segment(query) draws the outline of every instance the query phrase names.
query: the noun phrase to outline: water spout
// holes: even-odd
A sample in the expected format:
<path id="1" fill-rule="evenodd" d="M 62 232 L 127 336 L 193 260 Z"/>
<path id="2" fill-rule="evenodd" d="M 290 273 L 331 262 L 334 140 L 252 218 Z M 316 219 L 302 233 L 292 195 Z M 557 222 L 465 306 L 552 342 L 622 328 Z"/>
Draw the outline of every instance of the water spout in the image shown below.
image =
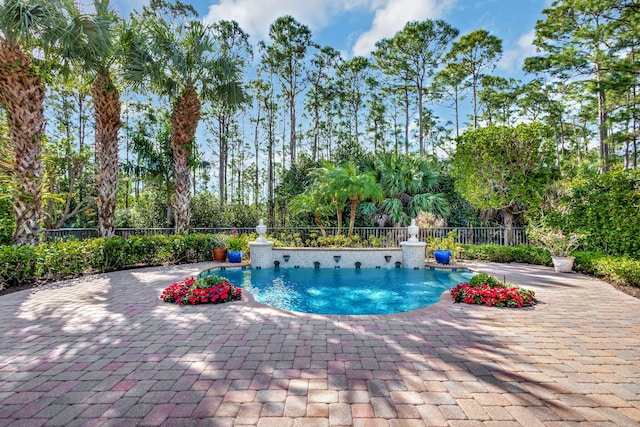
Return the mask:
<path id="1" fill-rule="evenodd" d="M 335 262 L 338 263 L 340 262 L 341 256 L 339 255 L 334 255 L 333 257 Z"/>
<path id="2" fill-rule="evenodd" d="M 289 261 L 290 257 L 290 255 L 283 255 L 283 258 L 286 264 Z"/>

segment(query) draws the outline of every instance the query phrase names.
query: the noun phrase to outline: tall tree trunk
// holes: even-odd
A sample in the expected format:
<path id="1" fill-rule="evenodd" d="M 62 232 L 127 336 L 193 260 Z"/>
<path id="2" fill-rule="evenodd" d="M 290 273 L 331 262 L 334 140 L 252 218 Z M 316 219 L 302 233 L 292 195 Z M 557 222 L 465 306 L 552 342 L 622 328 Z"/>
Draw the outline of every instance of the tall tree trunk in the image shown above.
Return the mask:
<path id="1" fill-rule="evenodd" d="M 292 92 L 289 96 L 290 125 L 290 160 L 292 165 L 296 159 L 297 140 L 296 142 L 296 120 L 295 99 L 295 95 L 292 88 Z"/>
<path id="2" fill-rule="evenodd" d="M 379 132 L 379 123 L 377 119 L 374 119 L 373 123 L 374 127 L 374 141 L 373 139 L 374 145 L 374 156 L 378 154 L 378 150 Z"/>
<path id="3" fill-rule="evenodd" d="M 358 120 L 359 112 L 359 108 L 356 104 L 356 106 L 354 106 L 354 119 L 355 141 L 358 146 L 359 144 L 359 125 Z"/>
<path id="4" fill-rule="evenodd" d="M 323 237 L 326 237 L 326 231 L 323 225 L 320 215 L 318 215 L 316 214 L 314 218 L 315 218 L 315 221 L 320 230 Z"/>
<path id="5" fill-rule="evenodd" d="M 602 81 L 600 65 L 596 62 L 596 74 L 595 76 L 598 105 L 598 117 L 599 139 L 600 149 L 601 167 L 601 171 L 605 172 L 609 170 L 609 146 L 607 140 L 607 134 L 606 123 L 607 119 L 606 102 L 606 97 L 605 90 L 602 84 Z"/>
<path id="6" fill-rule="evenodd" d="M 474 129 L 477 129 L 478 125 L 477 103 L 477 84 L 478 78 L 474 73 L 472 82 L 473 100 L 473 113 Z"/>
<path id="7" fill-rule="evenodd" d="M 404 88 L 405 98 L 405 142 L 404 140 L 405 148 L 405 155 L 409 155 L 409 112 L 410 107 L 409 92 L 406 84 Z"/>
<path id="8" fill-rule="evenodd" d="M 261 109 L 258 104 L 257 111 L 257 115 L 256 122 L 254 143 L 255 153 L 255 166 L 254 189 L 254 205 L 257 206 L 259 199 L 259 149 L 260 145 L 259 140 L 259 128 L 261 117 Z"/>
<path id="9" fill-rule="evenodd" d="M 267 101 L 265 106 L 267 114 L 268 147 L 267 154 L 268 158 L 267 171 L 267 207 L 269 220 L 272 227 L 275 223 L 274 189 L 274 163 L 273 159 L 274 155 L 274 147 L 275 143 L 274 114 L 273 105 L 268 102 Z"/>
<path id="10" fill-rule="evenodd" d="M 455 118 L 456 131 L 456 135 L 457 139 L 460 136 L 459 131 L 459 98 L 458 87 L 456 86 L 454 90 L 455 90 L 454 100 Z"/>
<path id="11" fill-rule="evenodd" d="M 351 198 L 350 203 L 350 219 L 348 237 L 352 237 L 353 233 L 356 215 L 356 210 L 358 202 L 358 198 Z"/>
<path id="12" fill-rule="evenodd" d="M 120 113 L 121 105 L 118 92 L 108 72 L 100 72 L 96 77 L 92 85 L 91 92 L 93 97 L 95 113 L 95 147 L 97 163 L 96 181 L 98 192 L 97 204 L 98 210 L 98 229 L 100 237 L 113 237 L 115 233 L 115 215 L 118 180 L 119 161 L 118 156 L 118 132 L 121 126 Z"/>
<path id="13" fill-rule="evenodd" d="M 419 151 L 421 156 L 424 156 L 425 152 L 424 139 L 424 124 L 422 104 L 423 104 L 423 95 L 422 86 L 419 84 L 417 84 L 418 98 L 418 111 L 419 133 Z"/>
<path id="14" fill-rule="evenodd" d="M 85 146 L 86 127 L 88 119 L 85 116 L 85 98 L 86 96 L 84 92 L 78 92 L 78 99 L 78 152 L 83 153 Z M 87 197 L 87 189 L 86 180 L 82 178 L 84 174 L 84 162 L 81 162 L 77 176 L 80 177 L 78 195 L 80 200 L 84 201 Z"/>
<path id="15" fill-rule="evenodd" d="M 504 245 L 507 246 L 511 245 L 513 238 L 513 232 L 514 214 L 508 210 L 510 208 L 503 208 L 502 212 L 503 214 L 503 223 L 505 228 L 504 241 Z"/>
<path id="16" fill-rule="evenodd" d="M 200 102 L 193 86 L 187 86 L 182 94 L 176 101 L 173 108 L 172 125 L 172 134 L 171 138 L 174 161 L 175 178 L 174 195 L 175 221 L 175 233 L 180 234 L 187 232 L 190 226 L 190 200 L 191 202 L 189 160 L 197 126 L 200 118 Z"/>
<path id="17" fill-rule="evenodd" d="M 319 133 L 319 124 L 320 120 L 319 105 L 319 101 L 316 96 L 316 101 L 314 104 L 314 122 L 313 129 L 312 152 L 312 159 L 314 162 L 317 161 L 318 157 Z"/>
<path id="18" fill-rule="evenodd" d="M 225 206 L 227 199 L 227 193 L 226 189 L 227 183 L 226 174 L 228 159 L 228 144 L 227 140 L 228 136 L 228 128 L 225 115 L 221 114 L 218 119 L 219 135 L 219 172 L 218 176 L 219 184 L 219 201 L 221 206 Z"/>
<path id="19" fill-rule="evenodd" d="M 33 68 L 31 60 L 19 47 L 3 39 L 0 43 L 0 102 L 6 109 L 10 135 L 14 154 L 14 173 L 13 206 L 16 224 L 13 236 L 14 244 L 37 244 L 42 220 L 42 182 L 43 178 L 42 141 L 45 126 L 44 105 L 45 89 L 41 78 Z"/>

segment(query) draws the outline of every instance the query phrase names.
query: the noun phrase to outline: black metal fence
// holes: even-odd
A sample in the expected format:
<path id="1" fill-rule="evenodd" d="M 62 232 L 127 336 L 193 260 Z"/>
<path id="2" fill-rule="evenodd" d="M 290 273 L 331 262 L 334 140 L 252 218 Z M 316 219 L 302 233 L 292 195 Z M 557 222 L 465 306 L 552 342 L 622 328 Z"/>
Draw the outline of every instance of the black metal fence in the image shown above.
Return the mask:
<path id="1" fill-rule="evenodd" d="M 523 227 L 512 228 L 510 234 L 504 227 L 441 227 L 439 228 L 420 228 L 418 238 L 422 241 L 427 241 L 431 238 L 445 238 L 449 232 L 456 232 L 456 242 L 464 244 L 526 245 L 530 243 Z M 408 239 L 407 227 L 382 228 L 376 227 L 356 227 L 353 232 L 361 237 L 361 241 L 366 241 L 371 236 L 383 240 L 389 244 L 396 245 L 400 242 Z M 46 242 L 61 239 L 83 239 L 99 237 L 96 229 L 86 228 L 62 228 L 64 229 L 47 230 L 43 231 Z M 267 229 L 267 237 L 272 236 L 281 240 L 286 240 L 296 234 L 303 242 L 311 237 L 320 235 L 320 230 L 316 228 L 291 228 L 277 227 Z M 174 228 L 116 228 L 115 235 L 121 237 L 158 235 L 174 235 Z M 255 233 L 255 228 L 193 228 L 190 233 L 216 234 L 247 233 Z M 326 228 L 327 235 L 337 235 L 337 227 Z M 346 234 L 347 230 L 343 229 L 342 233 Z"/>

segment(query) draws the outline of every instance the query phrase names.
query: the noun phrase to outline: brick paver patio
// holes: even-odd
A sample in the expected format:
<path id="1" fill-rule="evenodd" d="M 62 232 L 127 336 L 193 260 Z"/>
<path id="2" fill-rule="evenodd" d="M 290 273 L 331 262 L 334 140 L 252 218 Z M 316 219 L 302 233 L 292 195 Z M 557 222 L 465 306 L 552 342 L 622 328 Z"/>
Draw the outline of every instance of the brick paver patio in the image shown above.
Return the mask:
<path id="1" fill-rule="evenodd" d="M 279 311 L 248 302 L 184 307 L 157 302 L 160 291 L 170 283 L 211 266 L 206 264 L 128 270 L 60 283 L 34 292 L 22 291 L 0 297 L 0 426 L 85 425 L 242 426 L 436 426 L 585 425 L 640 426 L 640 302 L 599 281 L 577 274 L 558 274 L 548 268 L 515 264 L 477 264 L 473 267 L 535 290 L 541 303 L 533 309 L 514 310 L 452 304 L 448 295 L 438 305 L 409 315 L 354 318 L 303 315 Z"/>

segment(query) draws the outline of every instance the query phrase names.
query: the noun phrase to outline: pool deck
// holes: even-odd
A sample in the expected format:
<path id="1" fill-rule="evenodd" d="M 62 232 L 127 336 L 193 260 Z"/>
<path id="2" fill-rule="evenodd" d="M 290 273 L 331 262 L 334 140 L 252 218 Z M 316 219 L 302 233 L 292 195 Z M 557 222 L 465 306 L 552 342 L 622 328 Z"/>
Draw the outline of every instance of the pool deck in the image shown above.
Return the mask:
<path id="1" fill-rule="evenodd" d="M 580 274 L 558 274 L 550 268 L 520 264 L 471 263 L 469 267 L 535 290 L 540 303 L 534 308 L 516 310 L 452 304 L 449 295 L 433 307 L 403 315 L 348 317 L 302 315 L 275 310 L 247 300 L 225 304 L 182 307 L 157 301 L 163 287 L 212 266 L 206 263 L 121 271 L 62 282 L 33 291 L 20 291 L 0 297 L 0 426 L 80 425 L 245 426 L 456 426 L 640 426 L 640 301 L 602 282 Z"/>

